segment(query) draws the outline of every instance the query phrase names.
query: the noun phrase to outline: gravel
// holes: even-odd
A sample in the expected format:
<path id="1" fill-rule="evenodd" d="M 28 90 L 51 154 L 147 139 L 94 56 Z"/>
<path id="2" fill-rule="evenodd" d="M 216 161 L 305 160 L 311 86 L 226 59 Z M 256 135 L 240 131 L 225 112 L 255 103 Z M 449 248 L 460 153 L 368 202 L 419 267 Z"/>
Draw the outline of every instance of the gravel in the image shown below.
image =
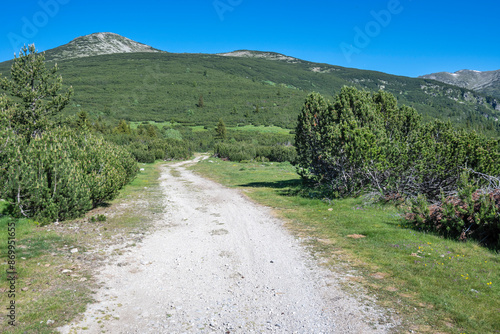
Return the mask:
<path id="1" fill-rule="evenodd" d="M 309 252 L 283 226 L 283 222 L 273 217 L 269 209 L 252 203 L 237 190 L 227 188 L 198 176 L 184 168 L 187 162 L 165 165 L 160 182 L 164 193 L 164 213 L 156 223 L 156 230 L 128 252 L 118 256 L 101 270 L 98 277 L 102 282 L 102 288 L 96 292 L 96 303 L 89 306 L 80 321 L 58 329 L 63 333 L 280 333 L 388 333 L 397 325 L 387 310 L 381 309 L 367 296 L 352 296 L 342 290 L 339 276 L 318 265 L 311 257 Z"/>

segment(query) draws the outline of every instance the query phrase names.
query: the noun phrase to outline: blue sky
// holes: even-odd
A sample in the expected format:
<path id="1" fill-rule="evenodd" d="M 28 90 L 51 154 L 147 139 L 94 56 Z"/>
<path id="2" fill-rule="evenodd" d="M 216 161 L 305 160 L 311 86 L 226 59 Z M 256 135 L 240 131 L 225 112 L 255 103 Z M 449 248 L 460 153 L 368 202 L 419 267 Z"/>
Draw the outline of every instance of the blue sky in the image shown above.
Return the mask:
<path id="1" fill-rule="evenodd" d="M 441 71 L 453 72 L 461 69 L 488 70 L 500 70 L 500 27 L 494 16 L 500 12 L 500 2 L 496 0 L 484 1 L 372 0 L 332 1 L 314 0 L 303 1 L 261 0 L 144 0 L 140 1 L 48 0 L 3 1 L 0 16 L 0 61 L 10 60 L 23 43 L 34 43 L 40 52 L 69 42 L 74 38 L 96 32 L 113 32 L 168 52 L 216 53 L 244 49 L 278 52 L 306 60 L 408 76 L 415 76 Z"/>

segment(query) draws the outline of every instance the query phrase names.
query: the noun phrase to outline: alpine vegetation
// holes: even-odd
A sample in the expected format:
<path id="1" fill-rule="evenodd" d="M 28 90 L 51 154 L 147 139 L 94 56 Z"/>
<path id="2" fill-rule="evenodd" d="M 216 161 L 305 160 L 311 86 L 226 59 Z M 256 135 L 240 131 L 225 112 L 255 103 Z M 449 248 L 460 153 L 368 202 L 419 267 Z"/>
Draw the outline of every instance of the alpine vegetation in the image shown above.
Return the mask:
<path id="1" fill-rule="evenodd" d="M 456 129 L 449 123 L 438 121 L 423 123 L 419 114 L 412 108 L 398 105 L 394 96 L 383 91 L 373 94 L 345 86 L 331 103 L 315 92 L 309 95 L 298 118 L 296 137 L 298 172 L 304 181 L 321 186 L 332 196 L 355 196 L 363 193 L 376 191 L 385 199 L 405 199 L 418 198 L 435 202 L 449 203 L 457 194 L 465 200 L 462 185 L 469 183 L 464 180 L 464 172 L 476 188 L 467 190 L 468 195 L 485 185 L 483 179 L 475 175 L 500 175 L 500 149 L 498 140 L 487 138 L 474 132 Z M 463 221 L 469 219 L 478 224 L 493 224 L 489 231 L 497 236 L 489 239 L 497 241 L 500 224 L 498 197 L 482 197 L 477 194 L 474 200 L 467 201 L 471 214 L 461 214 L 459 208 L 448 206 L 440 211 L 444 216 L 435 224 L 431 222 L 429 212 L 421 209 L 410 217 L 417 224 L 427 220 L 427 228 L 448 231 L 452 228 L 445 223 L 457 225 L 458 231 L 450 234 L 460 236 L 471 224 Z M 483 209 L 472 210 L 482 201 L 486 203 Z M 414 202 L 416 208 L 422 208 L 422 200 Z M 475 211 L 485 213 L 473 215 Z"/>
<path id="2" fill-rule="evenodd" d="M 77 132 L 73 129 L 55 125 L 50 117 L 61 112 L 68 103 L 72 94 L 72 87 L 62 92 L 62 78 L 57 75 L 57 65 L 50 69 L 45 68 L 44 55 L 36 52 L 34 44 L 22 49 L 20 56 L 15 59 L 11 69 L 11 78 L 0 78 L 0 88 L 7 93 L 0 96 L 0 184 L 0 197 L 8 201 L 15 215 L 33 218 L 44 222 L 67 219 L 76 217 L 105 201 L 114 198 L 120 189 L 133 178 L 137 170 L 136 162 L 128 152 L 121 148 L 104 140 L 101 136 L 89 133 L 84 128 Z"/>

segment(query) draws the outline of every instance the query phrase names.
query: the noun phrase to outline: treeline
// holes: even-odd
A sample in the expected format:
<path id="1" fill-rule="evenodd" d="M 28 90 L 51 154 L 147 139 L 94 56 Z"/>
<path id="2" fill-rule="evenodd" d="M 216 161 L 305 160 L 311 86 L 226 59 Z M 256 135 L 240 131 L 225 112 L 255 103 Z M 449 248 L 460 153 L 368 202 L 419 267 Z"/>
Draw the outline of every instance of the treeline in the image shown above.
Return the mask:
<path id="1" fill-rule="evenodd" d="M 293 163 L 297 155 L 293 144 L 293 134 L 263 133 L 252 131 L 230 130 L 226 128 L 222 119 L 216 127 L 205 126 L 202 130 L 193 131 L 192 127 L 184 124 L 166 125 L 160 127 L 153 123 L 144 121 L 134 129 L 127 121 L 122 120 L 115 124 L 105 121 L 101 118 L 90 120 L 86 112 L 80 112 L 74 119 L 65 121 L 68 126 L 79 128 L 87 128 L 102 135 L 109 141 L 124 147 L 135 157 L 138 162 L 153 162 L 157 160 L 185 159 L 190 157 L 193 152 L 203 152 L 212 151 L 216 156 L 233 161 L 251 160 L 270 161 L 288 161 Z"/>
<path id="2" fill-rule="evenodd" d="M 182 136 L 179 131 L 168 127 L 159 128 L 147 122 L 138 126 L 137 129 L 132 129 L 129 123 L 124 120 L 122 120 L 115 124 L 108 122 L 104 122 L 102 118 L 91 120 L 85 111 L 80 111 L 74 119 L 69 118 L 64 121 L 66 125 L 80 130 L 85 129 L 93 133 L 101 134 L 108 141 L 124 148 L 133 155 L 138 162 L 147 163 L 152 163 L 158 160 L 186 159 L 193 155 L 194 144 L 182 139 Z"/>
<path id="3" fill-rule="evenodd" d="M 279 145 L 267 146 L 254 144 L 245 142 L 241 143 L 219 143 L 215 145 L 214 151 L 215 156 L 221 158 L 239 162 L 255 160 L 262 161 L 268 161 L 283 162 L 287 161 L 293 164 L 295 162 L 297 155 L 295 147 L 291 146 Z"/>
<path id="4" fill-rule="evenodd" d="M 398 105 L 395 96 L 382 91 L 373 94 L 345 86 L 332 102 L 326 101 L 321 95 L 314 93 L 308 97 L 298 118 L 296 137 L 298 172 L 306 183 L 317 185 L 328 191 L 331 196 L 353 196 L 374 191 L 387 199 L 405 199 L 418 198 L 427 201 L 444 203 L 446 198 L 454 197 L 462 190 L 463 174 L 472 171 L 468 176 L 477 189 L 484 185 L 484 180 L 475 175 L 500 175 L 500 145 L 498 140 L 489 139 L 472 131 L 458 130 L 449 123 L 438 121 L 424 123 L 418 113 L 412 108 Z M 493 216 L 490 212 L 473 216 L 474 224 L 491 224 L 495 227 L 488 230 L 488 241 L 497 243 L 500 224 L 498 202 Z M 445 218 L 426 225 L 440 231 L 447 222 L 463 220 L 464 231 L 472 225 L 460 217 L 460 208 L 443 212 Z M 490 195 L 486 192 L 479 197 L 471 205 L 477 205 L 482 198 Z M 431 216 L 412 215 L 415 224 L 418 216 L 424 220 Z M 445 225 L 444 230 L 450 229 Z"/>
<path id="5" fill-rule="evenodd" d="M 4 93 L 0 98 L 0 197 L 9 203 L 13 215 L 35 219 L 41 222 L 45 222 L 75 218 L 105 201 L 113 199 L 121 188 L 133 179 L 137 171 L 137 164 L 132 155 L 122 148 L 105 140 L 101 135 L 92 133 L 84 128 L 77 131 L 66 126 L 58 126 L 51 121 L 51 116 L 61 112 L 69 102 L 72 95 L 72 88 L 62 91 L 62 78 L 56 74 L 58 68 L 47 69 L 44 62 L 44 55 L 36 53 L 34 45 L 23 48 L 19 57 L 15 59 L 11 71 L 11 79 L 0 78 L 0 87 Z"/>

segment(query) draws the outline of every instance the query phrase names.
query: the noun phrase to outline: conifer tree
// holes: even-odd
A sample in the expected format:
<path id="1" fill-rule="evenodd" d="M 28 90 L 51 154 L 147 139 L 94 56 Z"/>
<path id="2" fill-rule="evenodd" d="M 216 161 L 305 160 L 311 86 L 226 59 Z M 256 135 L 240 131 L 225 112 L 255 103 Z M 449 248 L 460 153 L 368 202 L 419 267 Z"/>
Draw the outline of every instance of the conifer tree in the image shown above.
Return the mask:
<path id="1" fill-rule="evenodd" d="M 12 124 L 16 132 L 25 135 L 28 139 L 41 136 L 39 135 L 49 127 L 49 116 L 61 112 L 68 103 L 73 93 L 71 86 L 65 93 L 61 93 L 62 85 L 62 77 L 57 75 L 57 64 L 51 69 L 47 69 L 44 62 L 45 58 L 44 54 L 37 53 L 34 44 L 28 46 L 24 46 L 20 53 L 19 57 L 16 57 L 11 68 L 11 79 L 4 78 L 0 78 L 0 88 L 4 90 L 14 97 L 20 100 L 20 107 L 16 108 L 12 116 Z M 15 104 L 10 100 L 11 105 Z"/>
<path id="2" fill-rule="evenodd" d="M 219 119 L 219 121 L 216 128 L 216 134 L 215 138 L 221 140 L 225 140 L 227 137 L 226 128 L 225 124 L 222 119 Z"/>
<path id="3" fill-rule="evenodd" d="M 77 117 L 76 124 L 80 129 L 85 129 L 85 130 L 89 128 L 89 126 L 88 113 L 85 111 L 81 111 L 77 113 Z"/>

